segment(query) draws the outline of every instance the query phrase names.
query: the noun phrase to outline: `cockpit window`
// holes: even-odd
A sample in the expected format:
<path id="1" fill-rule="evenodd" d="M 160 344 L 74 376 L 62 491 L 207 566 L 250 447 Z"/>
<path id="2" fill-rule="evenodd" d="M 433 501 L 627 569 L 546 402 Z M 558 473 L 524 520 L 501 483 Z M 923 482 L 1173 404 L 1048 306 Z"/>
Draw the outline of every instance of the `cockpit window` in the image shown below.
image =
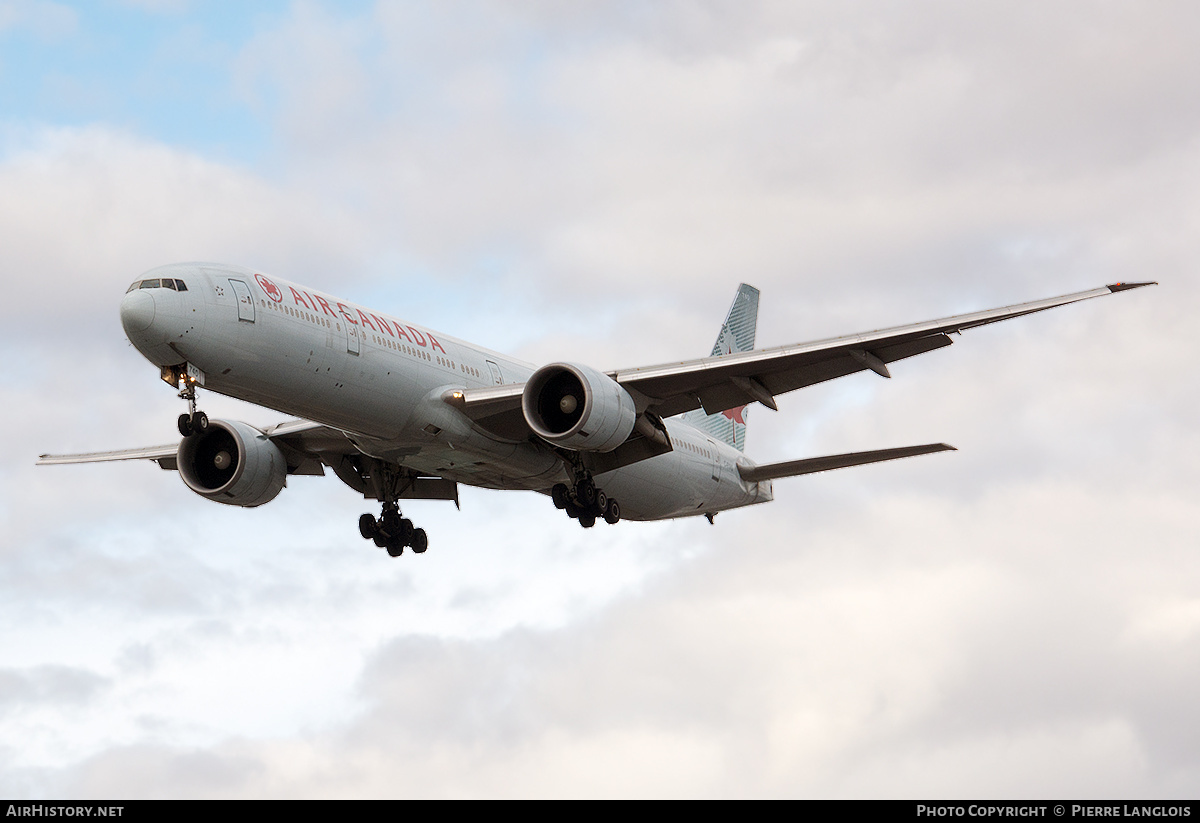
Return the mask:
<path id="1" fill-rule="evenodd" d="M 178 291 L 187 291 L 188 289 L 185 282 L 180 279 L 160 278 L 162 279 L 149 279 L 140 281 L 136 281 L 127 289 L 127 293 L 137 289 L 148 289 L 165 288 Z"/>

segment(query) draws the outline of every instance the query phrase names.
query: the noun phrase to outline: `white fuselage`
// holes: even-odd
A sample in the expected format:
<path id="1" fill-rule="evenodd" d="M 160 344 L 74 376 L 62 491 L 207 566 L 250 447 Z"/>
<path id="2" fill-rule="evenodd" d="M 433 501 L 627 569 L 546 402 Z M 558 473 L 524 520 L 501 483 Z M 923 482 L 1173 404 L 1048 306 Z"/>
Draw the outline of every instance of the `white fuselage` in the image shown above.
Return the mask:
<path id="1" fill-rule="evenodd" d="M 447 391 L 526 382 L 535 366 L 308 288 L 237 266 L 195 263 L 163 267 L 146 273 L 140 283 L 159 277 L 183 281 L 187 288 L 139 288 L 128 291 L 120 307 L 128 338 L 148 360 L 161 367 L 187 363 L 203 372 L 205 388 L 342 430 L 364 454 L 473 486 L 544 491 L 570 478 L 562 459 L 537 438 L 505 440 L 479 427 L 442 399 Z M 742 453 L 673 417 L 666 421 L 673 451 L 597 476 L 596 483 L 620 501 L 625 519 L 649 520 L 709 513 L 771 500 L 770 482 L 748 483 L 740 478 L 735 465 L 751 463 Z"/>

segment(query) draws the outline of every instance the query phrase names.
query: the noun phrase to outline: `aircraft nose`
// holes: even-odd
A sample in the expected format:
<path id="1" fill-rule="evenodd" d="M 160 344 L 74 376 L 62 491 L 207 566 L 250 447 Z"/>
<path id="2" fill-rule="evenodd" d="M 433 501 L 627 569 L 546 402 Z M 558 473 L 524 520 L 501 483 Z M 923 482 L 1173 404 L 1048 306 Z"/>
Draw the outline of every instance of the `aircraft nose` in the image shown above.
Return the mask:
<path id="1" fill-rule="evenodd" d="M 155 300 L 149 290 L 135 289 L 124 296 L 120 309 L 121 322 L 128 336 L 143 331 L 151 326 L 155 317 Z"/>

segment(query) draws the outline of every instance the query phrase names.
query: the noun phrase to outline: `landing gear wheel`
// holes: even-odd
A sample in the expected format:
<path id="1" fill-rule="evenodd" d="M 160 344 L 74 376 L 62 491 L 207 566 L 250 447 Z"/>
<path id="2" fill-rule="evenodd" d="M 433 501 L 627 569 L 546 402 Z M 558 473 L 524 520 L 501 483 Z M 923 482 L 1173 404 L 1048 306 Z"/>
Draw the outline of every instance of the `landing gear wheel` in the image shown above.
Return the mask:
<path id="1" fill-rule="evenodd" d="M 565 506 L 565 509 L 568 516 L 573 519 L 580 517 L 583 513 L 579 506 L 578 506 L 572 501 L 568 500 Z"/>
<path id="2" fill-rule="evenodd" d="M 420 554 L 425 552 L 428 546 L 428 540 L 426 532 L 423 528 L 418 528 L 413 531 L 411 538 L 411 545 L 414 552 Z"/>
<path id="3" fill-rule="evenodd" d="M 359 519 L 359 527 L 361 536 L 365 539 L 373 539 L 378 533 L 378 525 L 374 517 L 368 513 L 363 513 Z"/>
<path id="4" fill-rule="evenodd" d="M 590 528 L 595 525 L 596 519 L 594 515 L 588 514 L 579 516 L 579 523 L 584 528 Z"/>
<path id="5" fill-rule="evenodd" d="M 620 507 L 618 503 L 615 499 L 609 499 L 606 507 L 603 513 L 603 517 L 606 522 L 611 525 L 615 525 L 620 519 Z"/>
<path id="6" fill-rule="evenodd" d="M 585 509 L 591 507 L 595 504 L 597 491 L 595 485 L 588 479 L 577 484 L 576 489 L 576 496 L 579 502 Z"/>
<path id="7" fill-rule="evenodd" d="M 187 437 L 193 434 L 192 420 L 191 415 L 185 413 L 180 415 L 178 419 L 178 430 L 183 437 Z"/>
<path id="8" fill-rule="evenodd" d="M 191 427 L 195 433 L 200 433 L 206 431 L 209 425 L 209 420 L 205 412 L 199 411 L 191 415 Z"/>
<path id="9" fill-rule="evenodd" d="M 553 486 L 551 490 L 551 498 L 556 508 L 560 509 L 566 509 L 569 501 L 569 490 L 565 484 L 559 483 Z"/>
<path id="10" fill-rule="evenodd" d="M 609 502 L 609 498 L 603 490 L 597 488 L 596 493 L 595 501 L 593 505 L 593 513 L 597 516 L 603 516 L 607 508 Z"/>
<path id="11" fill-rule="evenodd" d="M 406 548 L 412 548 L 414 553 L 424 553 L 428 545 L 428 538 L 424 530 L 415 528 L 411 520 L 403 516 L 399 503 L 405 492 L 411 489 L 417 475 L 411 470 L 386 461 L 372 458 L 362 458 L 351 466 L 365 485 L 367 498 L 372 496 L 381 503 L 380 515 L 373 518 L 369 513 L 359 517 L 359 529 L 363 537 L 372 539 L 378 546 L 385 548 L 391 557 L 400 557 Z"/>

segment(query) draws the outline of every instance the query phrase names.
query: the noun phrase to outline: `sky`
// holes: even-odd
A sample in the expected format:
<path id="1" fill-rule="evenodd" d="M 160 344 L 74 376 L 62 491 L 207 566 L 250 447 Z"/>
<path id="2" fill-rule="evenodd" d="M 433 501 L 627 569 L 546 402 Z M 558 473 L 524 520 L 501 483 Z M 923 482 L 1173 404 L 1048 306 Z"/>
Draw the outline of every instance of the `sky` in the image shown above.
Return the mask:
<path id="1" fill-rule="evenodd" d="M 521 2 L 0 2 L 0 400 L 0 795 L 13 798 L 368 797 L 682 797 L 1195 798 L 1200 792 L 1200 439 L 1197 432 L 1200 281 L 1200 10 L 1191 2 Z M 392 559 L 357 535 L 356 518 L 371 505 L 333 477 L 296 477 L 276 500 L 254 511 L 212 504 L 151 463 L 35 468 L 36 455 L 171 443 L 182 403 L 123 337 L 117 307 L 127 284 L 156 264 L 208 259 L 253 267 L 537 363 L 569 359 L 607 370 L 705 355 L 740 281 L 762 289 L 758 345 L 780 345 L 952 315 L 1132 280 L 1161 284 L 963 333 L 950 349 L 800 391 L 749 410 L 748 455 L 761 462 L 932 442 L 951 442 L 959 451 L 775 482 L 775 503 L 703 518 L 580 529 L 539 494 L 462 489 L 461 506 L 414 500 L 404 511 L 431 535 L 427 554 Z M 202 392 L 208 414 L 267 426 L 285 415 Z"/>

